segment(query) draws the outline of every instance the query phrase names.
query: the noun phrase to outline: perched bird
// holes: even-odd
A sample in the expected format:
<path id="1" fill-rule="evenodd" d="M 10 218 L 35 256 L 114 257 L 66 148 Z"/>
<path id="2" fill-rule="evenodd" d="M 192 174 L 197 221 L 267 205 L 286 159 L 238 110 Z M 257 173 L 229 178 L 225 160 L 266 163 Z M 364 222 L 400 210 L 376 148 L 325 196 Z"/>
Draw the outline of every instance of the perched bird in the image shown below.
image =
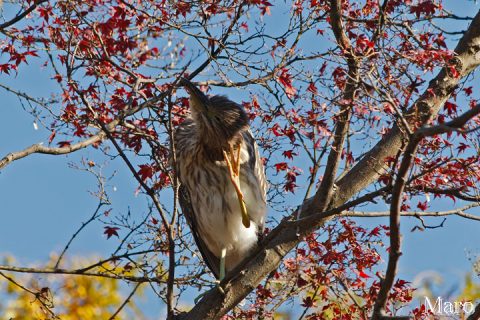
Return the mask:
<path id="1" fill-rule="evenodd" d="M 254 137 L 250 131 L 248 117 L 242 106 L 223 96 L 207 96 L 188 80 L 182 78 L 180 84 L 190 93 L 190 116 L 180 125 L 175 134 L 176 158 L 176 167 L 181 184 L 179 202 L 200 251 L 207 265 L 220 281 L 225 277 L 225 272 L 229 272 L 241 263 L 256 245 L 263 230 L 266 212 L 266 199 L 267 183 L 263 166 Z"/>

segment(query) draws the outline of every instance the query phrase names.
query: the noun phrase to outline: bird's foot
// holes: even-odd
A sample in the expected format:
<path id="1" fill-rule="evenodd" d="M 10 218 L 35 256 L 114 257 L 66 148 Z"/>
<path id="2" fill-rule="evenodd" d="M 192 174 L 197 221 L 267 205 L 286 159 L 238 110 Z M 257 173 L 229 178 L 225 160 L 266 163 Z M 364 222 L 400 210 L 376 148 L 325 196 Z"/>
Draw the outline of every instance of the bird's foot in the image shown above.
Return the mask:
<path id="1" fill-rule="evenodd" d="M 194 304 L 196 304 L 206 295 L 207 291 L 206 291 L 204 292 L 203 292 L 200 294 L 195 298 L 194 299 Z"/>
<path id="2" fill-rule="evenodd" d="M 217 284 L 216 286 L 219 292 L 223 295 L 225 295 L 225 291 L 221 283 L 221 280 L 217 280 L 217 282 L 216 280 Z"/>
<path id="3" fill-rule="evenodd" d="M 250 227 L 250 220 L 244 200 L 244 196 L 240 188 L 240 157 L 241 147 L 239 146 L 237 150 L 236 157 L 232 146 L 230 146 L 230 150 L 229 154 L 224 150 L 224 158 L 227 164 L 227 166 L 230 176 L 230 178 L 234 186 L 238 198 L 241 211 L 242 215 L 242 222 L 245 227 L 248 228 Z"/>
<path id="4" fill-rule="evenodd" d="M 220 280 L 216 280 L 215 283 L 216 283 L 215 286 L 211 287 L 210 288 L 210 289 L 215 288 L 223 295 L 225 295 L 225 291 L 223 285 L 222 287 L 221 282 Z M 201 293 L 196 297 L 194 299 L 194 304 L 196 304 L 207 294 L 209 290 Z"/>

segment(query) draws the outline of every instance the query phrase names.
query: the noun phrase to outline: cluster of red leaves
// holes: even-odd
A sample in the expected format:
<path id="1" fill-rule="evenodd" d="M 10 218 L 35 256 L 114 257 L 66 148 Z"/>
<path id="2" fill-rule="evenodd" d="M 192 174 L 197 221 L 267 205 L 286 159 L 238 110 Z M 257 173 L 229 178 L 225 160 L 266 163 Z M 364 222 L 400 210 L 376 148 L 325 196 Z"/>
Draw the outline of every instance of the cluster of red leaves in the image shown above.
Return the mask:
<path id="1" fill-rule="evenodd" d="M 273 4 L 266 0 L 247 0 L 249 1 L 245 1 L 250 5 L 251 5 L 255 6 L 259 8 L 261 12 L 261 15 L 266 15 L 264 14 L 270 15 L 270 8 L 272 5 Z"/>
<path id="2" fill-rule="evenodd" d="M 472 142 L 466 134 L 453 134 L 445 136 L 434 136 L 423 140 L 418 149 L 418 155 L 414 160 L 413 177 L 409 183 L 408 189 L 408 193 L 404 195 L 404 202 L 400 210 L 406 211 L 410 209 L 409 199 L 425 191 L 433 194 L 433 199 L 446 197 L 456 202 L 459 193 L 464 195 L 476 193 L 476 187 L 480 179 L 479 173 L 480 167 L 480 156 L 470 151 Z M 392 172 L 398 168 L 399 164 L 395 158 L 389 158 L 384 162 L 391 167 L 392 171 L 388 174 L 384 174 L 379 177 L 378 181 L 384 185 L 387 185 L 391 183 Z M 422 211 L 426 211 L 430 205 L 430 199 L 428 195 L 426 200 L 417 200 L 416 208 Z M 456 151 L 452 155 L 452 150 Z"/>
<path id="3" fill-rule="evenodd" d="M 419 1 L 417 5 L 412 5 L 410 8 L 410 12 L 415 14 L 418 19 L 422 16 L 432 16 L 437 11 L 442 9 L 442 6 L 435 1 L 433 0 L 426 0 L 422 1 Z"/>
<path id="4" fill-rule="evenodd" d="M 19 67 L 23 63 L 28 65 L 27 58 L 30 57 L 38 57 L 37 51 L 32 49 L 27 48 L 26 50 L 22 50 L 17 47 L 12 43 L 3 46 L 1 52 L 3 56 L 8 54 L 8 62 L 6 63 L 0 64 L 0 73 L 10 74 L 11 69 L 12 70 L 17 72 Z"/>
<path id="5" fill-rule="evenodd" d="M 137 173 L 143 182 L 152 181 L 154 182 L 153 187 L 154 190 L 160 190 L 167 187 L 171 184 L 171 180 L 169 174 L 163 170 L 156 164 L 141 164 Z"/>
<path id="6" fill-rule="evenodd" d="M 363 319 L 370 314 L 380 287 L 380 275 L 377 270 L 381 261 L 380 255 L 378 251 L 383 246 L 382 239 L 388 232 L 388 226 L 379 226 L 369 230 L 359 226 L 352 220 L 341 219 L 338 224 L 329 224 L 320 231 L 306 237 L 303 243 L 297 248 L 296 252 L 285 259 L 282 266 L 277 271 L 270 280 L 257 287 L 255 297 L 250 305 L 243 310 L 238 310 L 231 317 L 238 319 L 249 319 L 253 316 L 262 316 L 269 317 L 275 312 L 267 307 L 275 304 L 276 299 L 288 298 L 277 293 L 288 291 L 290 287 L 295 289 L 290 298 L 300 294 L 302 307 L 310 309 L 305 319 L 326 319 L 332 316 L 336 319 Z M 404 305 L 412 300 L 412 290 L 406 281 L 398 279 L 389 294 L 387 312 L 394 313 L 393 306 Z M 355 297 L 356 301 L 352 301 L 352 297 L 344 296 L 338 293 L 347 290 Z"/>
<path id="7" fill-rule="evenodd" d="M 400 110 L 408 109 L 424 82 L 418 77 L 405 76 L 405 70 L 429 72 L 440 66 L 446 66 L 452 75 L 458 75 L 455 66 L 451 64 L 453 54 L 447 49 L 444 34 L 427 30 L 418 34 L 414 42 L 411 35 L 406 32 L 391 32 L 387 29 L 378 37 L 388 39 L 386 47 L 378 48 L 373 36 L 376 31 L 376 24 L 362 24 L 348 21 L 345 27 L 355 54 L 381 67 L 379 78 L 394 89 L 391 94 L 392 100 Z M 303 95 L 301 89 L 295 85 L 297 76 L 292 74 L 290 68 L 280 68 L 276 79 L 281 85 L 286 95 L 291 99 L 306 98 L 306 93 L 313 108 L 306 114 L 304 106 L 274 115 L 275 123 L 268 129 L 277 138 L 286 137 L 292 146 L 289 150 L 297 150 L 299 136 L 303 141 L 311 141 L 313 148 L 320 149 L 323 138 L 330 136 L 329 123 L 322 119 L 315 119 L 325 110 L 317 100 L 318 90 L 314 81 L 310 82 Z M 364 82 L 364 91 L 359 91 L 355 100 L 349 102 L 354 111 L 355 128 L 363 129 L 367 125 L 372 129 L 378 128 L 380 136 L 388 133 L 391 123 L 390 118 L 396 118 L 396 113 L 391 104 L 377 104 L 370 101 L 369 97 L 376 94 L 374 87 Z M 424 1 L 420 3 L 409 1 L 390 1 L 385 9 L 388 14 L 396 11 L 412 13 L 415 18 L 420 19 L 441 13 L 442 7 L 438 1 Z M 344 9 L 352 19 L 371 19 L 377 21 L 379 12 L 378 1 L 368 1 L 360 5 L 347 1 L 343 3 Z M 344 90 L 348 77 L 346 67 L 337 66 L 328 71 L 326 63 L 320 69 L 319 78 L 324 84 L 331 80 L 339 91 Z M 342 157 L 348 165 L 353 165 L 357 156 L 350 150 L 342 150 Z M 310 1 L 309 7 L 318 11 L 328 10 L 328 4 L 324 1 Z M 449 116 L 455 115 L 458 108 L 456 104 L 449 102 L 444 106 Z M 284 171 L 291 166 L 286 162 L 273 163 L 274 172 Z M 305 1 L 296 1 L 292 11 L 305 10 Z M 276 42 L 272 50 L 272 56 L 278 47 L 289 47 L 287 42 L 284 38 L 281 43 Z M 383 175 L 379 180 L 386 184 L 390 182 L 389 175 Z M 467 143 L 458 147 L 459 154 L 467 148 Z M 321 76 L 330 72 L 330 80 L 323 80 Z M 374 53 L 380 50 L 391 55 L 380 55 Z M 407 24 L 415 24 L 414 18 Z"/>
<path id="8" fill-rule="evenodd" d="M 12 70 L 17 70 L 19 65 L 27 62 L 27 57 L 38 57 L 37 51 L 30 49 L 39 42 L 43 43 L 47 49 L 55 52 L 54 59 L 56 74 L 52 76 L 63 88 L 62 114 L 61 119 L 73 129 L 73 135 L 77 137 L 89 137 L 89 126 L 97 120 L 105 124 L 143 102 L 153 97 L 156 86 L 150 81 L 138 82 L 150 78 L 141 71 L 142 67 L 158 59 L 160 51 L 157 46 L 152 45 L 155 39 L 164 36 L 162 28 L 176 20 L 200 13 L 207 19 L 223 14 L 232 19 L 233 5 L 238 5 L 242 2 L 225 4 L 212 2 L 206 2 L 194 7 L 189 3 L 182 3 L 146 0 L 133 5 L 122 2 L 108 2 L 97 0 L 87 1 L 59 1 L 54 4 L 46 3 L 37 8 L 38 15 L 29 16 L 29 26 L 22 29 L 11 28 L 9 32 L 13 35 L 6 43 L 1 44 L 2 56 L 7 56 L 8 62 L 0 65 L 0 72 L 8 73 Z M 133 148 L 138 154 L 142 144 L 140 134 L 124 129 L 120 137 L 127 148 Z M 249 1 L 248 6 L 259 8 L 264 14 L 272 4 L 267 1 Z M 153 131 L 143 132 L 145 124 L 141 119 L 139 131 L 154 138 Z M 172 52 L 182 54 L 183 50 L 178 50 L 173 46 Z M 98 86 L 99 80 L 109 87 Z M 84 105 L 85 100 L 89 102 L 91 109 Z M 179 123 L 178 117 L 174 122 Z"/>
<path id="9" fill-rule="evenodd" d="M 283 68 L 278 76 L 278 81 L 284 88 L 286 93 L 289 98 L 293 98 L 295 95 L 297 90 L 296 89 L 293 85 L 291 76 L 288 69 L 287 68 Z"/>
<path id="10" fill-rule="evenodd" d="M 412 312 L 414 319 L 415 320 L 426 320 L 434 318 L 435 316 L 432 311 L 433 310 L 427 310 L 426 306 L 423 304 L 419 307 L 415 308 Z"/>

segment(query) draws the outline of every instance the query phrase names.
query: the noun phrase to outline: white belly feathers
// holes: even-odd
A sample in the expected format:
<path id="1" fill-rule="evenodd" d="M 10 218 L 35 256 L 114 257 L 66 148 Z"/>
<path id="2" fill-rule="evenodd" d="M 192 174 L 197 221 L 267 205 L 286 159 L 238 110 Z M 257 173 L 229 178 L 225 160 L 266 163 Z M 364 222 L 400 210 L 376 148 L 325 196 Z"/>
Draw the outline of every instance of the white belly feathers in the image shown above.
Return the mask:
<path id="1" fill-rule="evenodd" d="M 193 207 L 196 208 L 194 212 L 199 230 L 203 240 L 211 252 L 220 258 L 222 248 L 226 248 L 226 270 L 229 271 L 241 262 L 258 241 L 258 232 L 264 232 L 258 228 L 263 228 L 266 211 L 266 206 L 263 196 L 264 191 L 248 163 L 250 157 L 243 142 L 239 161 L 242 165 L 240 172 L 240 186 L 251 222 L 250 227 L 246 228 L 242 222 L 242 215 L 237 194 L 228 173 L 225 161 L 205 162 L 192 166 L 193 170 L 190 174 L 199 178 L 201 182 L 194 185 L 187 185 Z M 186 165 L 182 170 L 192 170 Z"/>

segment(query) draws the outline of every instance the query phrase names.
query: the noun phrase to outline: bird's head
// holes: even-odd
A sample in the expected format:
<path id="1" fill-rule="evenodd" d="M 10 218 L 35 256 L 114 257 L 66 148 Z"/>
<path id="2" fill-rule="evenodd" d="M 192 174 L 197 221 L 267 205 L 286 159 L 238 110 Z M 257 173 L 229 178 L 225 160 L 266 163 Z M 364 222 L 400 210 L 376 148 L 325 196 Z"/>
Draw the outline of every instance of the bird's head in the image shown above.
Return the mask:
<path id="1" fill-rule="evenodd" d="M 237 137 L 240 132 L 248 127 L 248 117 L 242 106 L 230 100 L 224 96 L 218 96 L 207 97 L 200 89 L 187 79 L 183 78 L 179 82 L 190 93 L 190 108 L 192 113 L 192 117 L 195 122 L 201 129 L 203 138 L 207 142 L 213 142 L 218 145 L 224 145 L 229 144 Z"/>

